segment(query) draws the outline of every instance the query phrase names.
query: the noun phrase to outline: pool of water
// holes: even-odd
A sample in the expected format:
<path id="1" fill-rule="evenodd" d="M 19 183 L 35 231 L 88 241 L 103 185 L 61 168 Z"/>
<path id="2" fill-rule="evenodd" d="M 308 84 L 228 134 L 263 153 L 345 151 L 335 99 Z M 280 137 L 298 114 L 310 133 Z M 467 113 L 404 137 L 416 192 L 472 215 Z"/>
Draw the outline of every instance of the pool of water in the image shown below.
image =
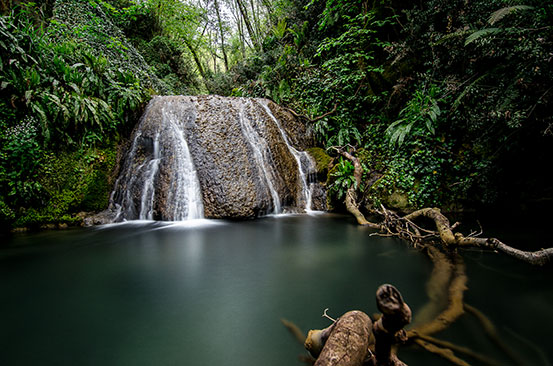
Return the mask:
<path id="1" fill-rule="evenodd" d="M 347 217 L 331 215 L 297 215 L 272 217 L 247 222 L 197 221 L 180 224 L 140 222 L 92 228 L 15 235 L 0 247 L 0 365 L 227 365 L 302 365 L 298 357 L 306 352 L 281 323 L 282 318 L 292 321 L 305 331 L 328 326 L 330 322 L 320 316 L 329 307 L 329 315 L 336 317 L 349 310 L 359 309 L 371 314 L 377 312 L 373 293 L 381 283 L 392 283 L 399 289 L 415 313 L 426 303 L 425 285 L 433 266 L 426 256 L 396 239 L 369 236 L 370 230 L 359 227 Z M 507 344 L 519 351 L 529 365 L 550 365 L 552 360 L 550 330 L 553 326 L 552 271 L 530 267 L 500 255 L 469 251 L 464 254 L 469 280 L 466 301 L 488 315 Z M 440 337 L 499 359 L 503 357 L 474 320 L 466 315 Z M 415 348 L 404 348 L 399 357 L 410 364 L 446 364 L 443 360 Z"/>

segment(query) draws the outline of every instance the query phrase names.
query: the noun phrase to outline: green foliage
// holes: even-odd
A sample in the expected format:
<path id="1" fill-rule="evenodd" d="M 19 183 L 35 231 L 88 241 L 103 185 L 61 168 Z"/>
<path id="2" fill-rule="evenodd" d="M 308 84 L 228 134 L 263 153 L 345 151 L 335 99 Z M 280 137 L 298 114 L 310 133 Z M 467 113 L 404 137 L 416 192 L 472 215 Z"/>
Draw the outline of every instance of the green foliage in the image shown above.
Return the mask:
<path id="1" fill-rule="evenodd" d="M 0 139 L 2 143 L 2 157 L 0 165 L 0 187 L 2 187 L 6 202 L 16 205 L 30 205 L 39 202 L 42 195 L 42 188 L 39 182 L 36 181 L 37 177 L 37 169 L 41 163 L 42 158 L 41 149 L 37 142 L 38 130 L 36 120 L 28 116 L 21 124 L 6 129 L 2 128 Z"/>
<path id="2" fill-rule="evenodd" d="M 38 179 L 45 193 L 43 205 L 21 208 L 15 222 L 15 226 L 39 226 L 49 223 L 63 223 L 72 224 L 79 223 L 80 219 L 71 213 L 83 211 L 97 211 L 104 209 L 107 205 L 111 188 L 110 174 L 115 164 L 115 153 L 112 146 L 104 149 L 92 148 L 85 151 L 69 152 L 44 152 L 41 165 L 38 174 Z"/>
<path id="3" fill-rule="evenodd" d="M 329 175 L 331 183 L 329 187 L 329 194 L 336 196 L 336 198 L 340 200 L 344 198 L 345 195 L 349 188 L 353 186 L 355 190 L 358 188 L 356 181 L 354 177 L 354 165 L 348 160 L 344 160 L 341 156 L 339 162 L 339 163 L 335 165 Z"/>
<path id="4" fill-rule="evenodd" d="M 53 16 L 50 21 L 48 33 L 51 42 L 56 44 L 75 43 L 85 46 L 94 56 L 106 58 L 112 68 L 125 70 L 139 79 L 142 86 L 163 92 L 166 91 L 165 87 L 151 71 L 151 69 L 142 56 L 127 39 L 124 34 L 114 23 L 108 14 L 117 18 L 116 14 L 121 14 L 120 17 L 125 17 L 126 11 L 115 12 L 105 1 L 85 0 L 78 0 L 72 1 L 56 0 Z M 132 12 L 137 8 L 131 7 L 127 10 L 131 13 L 128 18 L 133 19 Z"/>
<path id="5" fill-rule="evenodd" d="M 436 127 L 441 110 L 438 104 L 439 100 L 440 89 L 434 85 L 430 85 L 428 89 L 424 88 L 423 90 L 416 89 L 414 95 L 407 103 L 400 113 L 400 118 L 388 126 L 386 133 L 389 138 L 392 145 L 402 145 L 405 139 L 415 127 L 425 126 L 427 131 L 434 136 Z"/>
<path id="6" fill-rule="evenodd" d="M 89 209 L 97 210 L 106 203 L 107 173 L 97 169 L 85 152 L 98 146 L 109 146 L 118 140 L 118 135 L 130 130 L 148 97 L 145 83 L 134 74 L 132 68 L 122 68 L 123 62 L 114 62 L 114 58 L 127 61 L 132 60 L 132 54 L 119 38 L 111 36 L 108 41 L 102 27 L 111 25 L 95 11 L 99 8 L 96 2 L 83 1 L 69 4 L 60 1 L 54 12 L 56 16 L 45 29 L 34 24 L 49 24 L 45 21 L 37 22 L 27 15 L 33 6 L 14 10 L 11 14 L 0 17 L 0 128 L 0 199 L 2 206 L 0 221 L 24 225 L 32 225 L 60 220 L 69 221 L 68 213 Z M 60 14 L 71 5 L 71 23 L 64 23 Z M 53 186 L 50 182 L 54 174 L 66 177 L 62 184 Z M 94 27 L 76 22 L 83 19 L 83 12 L 91 17 L 84 16 Z M 59 156 L 72 156 L 60 163 Z M 71 171 L 64 172 L 64 165 Z"/>
<path id="7" fill-rule="evenodd" d="M 488 21 L 489 25 L 493 25 L 508 15 L 515 12 L 525 10 L 529 10 L 534 9 L 534 7 L 526 5 L 513 5 L 515 6 L 510 6 L 502 8 L 493 12 L 490 17 Z"/>

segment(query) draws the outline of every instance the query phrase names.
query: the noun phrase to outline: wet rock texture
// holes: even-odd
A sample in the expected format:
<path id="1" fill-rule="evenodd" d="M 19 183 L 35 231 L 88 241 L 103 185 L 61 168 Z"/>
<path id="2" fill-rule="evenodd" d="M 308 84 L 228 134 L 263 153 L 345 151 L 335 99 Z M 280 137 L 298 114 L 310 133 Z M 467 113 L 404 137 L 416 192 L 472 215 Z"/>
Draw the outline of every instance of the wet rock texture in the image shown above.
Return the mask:
<path id="1" fill-rule="evenodd" d="M 244 98 L 231 98 L 215 96 L 171 96 L 153 98 L 133 135 L 132 141 L 112 198 L 112 210 L 118 212 L 116 221 L 143 218 L 167 220 L 178 220 L 186 218 L 194 203 L 185 197 L 195 192 L 183 192 L 189 187 L 195 184 L 194 180 L 184 181 L 183 171 L 189 175 L 193 173 L 199 185 L 200 205 L 206 218 L 251 218 L 280 211 L 287 206 L 305 208 L 306 200 L 302 187 L 297 158 L 291 152 L 282 134 L 282 129 L 287 133 L 289 143 L 299 150 L 306 148 L 311 142 L 303 124 L 299 122 L 285 109 L 267 100 Z M 189 151 L 193 165 L 187 166 L 178 159 Z M 314 175 L 313 167 L 303 169 L 305 176 Z M 314 198 L 314 202 L 324 201 Z M 151 188 L 146 187 L 151 182 Z"/>

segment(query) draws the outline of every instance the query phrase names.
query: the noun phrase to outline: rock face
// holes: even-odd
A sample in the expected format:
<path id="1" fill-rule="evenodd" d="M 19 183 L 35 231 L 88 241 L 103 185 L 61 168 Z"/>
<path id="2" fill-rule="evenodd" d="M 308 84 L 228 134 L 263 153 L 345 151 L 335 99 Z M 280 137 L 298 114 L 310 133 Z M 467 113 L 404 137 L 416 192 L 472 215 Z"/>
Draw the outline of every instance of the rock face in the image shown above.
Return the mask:
<path id="1" fill-rule="evenodd" d="M 309 143 L 303 136 L 307 135 L 304 126 L 295 120 L 290 113 L 268 100 L 243 98 L 227 98 L 215 96 L 170 96 L 166 97 L 156 97 L 151 101 L 132 135 L 132 142 L 118 178 L 110 202 L 112 221 L 140 219 L 181 220 L 206 217 L 211 218 L 250 218 L 272 213 L 280 213 L 286 210 L 311 209 L 313 201 L 311 180 L 316 176 L 315 166 L 307 153 L 297 150 L 293 145 L 303 147 Z"/>

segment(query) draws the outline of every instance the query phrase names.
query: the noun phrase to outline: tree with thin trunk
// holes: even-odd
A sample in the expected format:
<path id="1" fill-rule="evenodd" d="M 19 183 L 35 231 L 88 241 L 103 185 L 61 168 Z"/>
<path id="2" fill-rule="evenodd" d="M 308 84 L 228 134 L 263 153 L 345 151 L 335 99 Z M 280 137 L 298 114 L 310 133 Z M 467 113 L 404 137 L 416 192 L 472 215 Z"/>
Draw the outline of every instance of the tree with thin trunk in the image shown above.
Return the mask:
<path id="1" fill-rule="evenodd" d="M 229 67 L 227 54 L 225 48 L 225 37 L 223 23 L 222 18 L 220 12 L 218 0 L 214 0 L 214 5 L 217 17 L 218 26 L 220 34 L 221 50 L 222 51 L 225 68 L 225 71 L 228 71 Z"/>

